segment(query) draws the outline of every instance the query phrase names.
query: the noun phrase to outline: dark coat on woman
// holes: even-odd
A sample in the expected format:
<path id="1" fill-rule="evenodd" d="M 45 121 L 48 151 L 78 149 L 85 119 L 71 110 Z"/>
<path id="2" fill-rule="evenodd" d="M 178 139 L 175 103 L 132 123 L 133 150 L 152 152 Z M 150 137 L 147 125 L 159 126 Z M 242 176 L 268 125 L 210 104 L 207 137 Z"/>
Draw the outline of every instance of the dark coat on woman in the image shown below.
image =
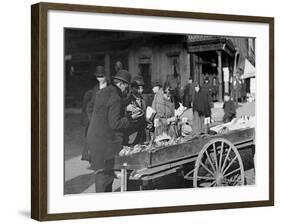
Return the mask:
<path id="1" fill-rule="evenodd" d="M 105 169 L 107 161 L 113 159 L 115 155 L 117 155 L 122 148 L 124 130 L 129 127 L 130 123 L 129 119 L 124 116 L 125 110 L 122 106 L 122 96 L 121 92 L 117 86 L 109 85 L 98 92 L 95 100 L 95 104 L 88 131 L 87 136 L 87 140 L 89 145 L 91 160 L 91 165 L 92 169 L 97 170 Z"/>
<path id="2" fill-rule="evenodd" d="M 204 123 L 204 119 L 211 116 L 211 109 L 209 101 L 209 96 L 207 92 L 201 89 L 200 88 L 199 92 L 195 92 L 195 94 L 193 102 L 193 128 L 192 128 L 195 135 L 199 135 L 203 133 L 207 133 L 208 132 L 207 127 Z"/>
<path id="3" fill-rule="evenodd" d="M 212 88 L 210 84 L 211 83 L 204 83 L 201 88 L 201 91 L 208 96 L 208 101 L 210 105 L 211 108 L 212 104 Z"/>
<path id="4" fill-rule="evenodd" d="M 194 88 L 195 88 L 193 83 L 189 83 L 185 86 L 184 90 L 183 101 L 183 105 L 188 108 L 192 107 L 191 106 L 192 101 L 193 102 L 195 92 Z"/>
<path id="5" fill-rule="evenodd" d="M 193 103 L 193 113 L 194 111 L 198 112 L 199 116 L 210 117 L 211 115 L 211 109 L 209 100 L 209 96 L 207 92 L 205 91 L 199 90 L 199 92 L 195 92 Z"/>

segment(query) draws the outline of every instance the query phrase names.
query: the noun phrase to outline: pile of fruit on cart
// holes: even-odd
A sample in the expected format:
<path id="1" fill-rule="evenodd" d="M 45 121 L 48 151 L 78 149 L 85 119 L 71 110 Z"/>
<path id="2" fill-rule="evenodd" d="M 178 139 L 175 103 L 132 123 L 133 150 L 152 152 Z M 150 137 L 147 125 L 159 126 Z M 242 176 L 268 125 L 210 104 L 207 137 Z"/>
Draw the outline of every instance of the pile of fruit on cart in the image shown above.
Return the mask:
<path id="1" fill-rule="evenodd" d="M 133 146 L 124 146 L 120 152 L 119 151 L 119 156 L 123 156 L 130 155 L 141 152 L 150 151 L 168 146 L 170 146 L 178 144 L 183 143 L 191 139 L 191 135 L 190 137 L 184 137 L 172 138 L 169 136 L 165 134 L 159 136 L 152 142 L 150 142 L 142 145 L 138 144 Z"/>
<path id="2" fill-rule="evenodd" d="M 145 152 L 170 146 L 183 143 L 188 141 L 199 136 L 194 136 L 191 132 L 189 135 L 176 138 L 171 138 L 168 134 L 164 133 L 155 138 L 154 141 L 151 141 L 142 145 L 138 144 L 133 146 L 124 146 L 122 150 L 119 152 L 119 156 L 125 156 L 130 155 L 141 152 Z M 210 129 L 210 133 L 215 134 L 222 134 L 235 130 L 255 127 L 255 117 L 245 116 L 239 118 L 235 118 L 230 122 L 221 124 L 221 123 L 211 127 Z"/>

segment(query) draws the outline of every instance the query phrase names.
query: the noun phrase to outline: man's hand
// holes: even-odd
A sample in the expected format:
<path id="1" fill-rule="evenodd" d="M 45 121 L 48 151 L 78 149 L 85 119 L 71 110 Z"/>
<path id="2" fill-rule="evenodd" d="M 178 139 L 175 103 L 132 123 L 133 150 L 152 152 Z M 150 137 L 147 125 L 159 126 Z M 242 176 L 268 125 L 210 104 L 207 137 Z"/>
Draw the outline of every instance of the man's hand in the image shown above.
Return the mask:
<path id="1" fill-rule="evenodd" d="M 141 111 L 136 112 L 138 113 L 133 113 L 131 116 L 133 120 L 135 120 L 143 116 L 145 114 Z"/>
<path id="2" fill-rule="evenodd" d="M 148 129 L 152 129 L 153 127 L 153 123 L 152 122 L 148 122 L 147 125 L 146 129 L 147 128 Z"/>
<path id="3" fill-rule="evenodd" d="M 131 104 L 130 104 L 126 107 L 126 111 L 134 112 L 132 111 L 136 110 L 137 107 L 135 105 Z"/>

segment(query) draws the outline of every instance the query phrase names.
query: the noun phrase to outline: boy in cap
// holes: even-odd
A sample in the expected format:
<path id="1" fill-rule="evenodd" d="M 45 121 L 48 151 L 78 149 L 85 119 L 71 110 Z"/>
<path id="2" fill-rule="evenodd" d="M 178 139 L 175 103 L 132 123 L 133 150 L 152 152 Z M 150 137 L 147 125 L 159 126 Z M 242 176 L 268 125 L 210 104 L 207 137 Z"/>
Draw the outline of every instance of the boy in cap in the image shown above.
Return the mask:
<path id="1" fill-rule="evenodd" d="M 127 137 L 128 137 L 127 142 L 127 144 L 131 145 L 142 144 L 146 141 L 146 116 L 145 118 L 146 105 L 145 101 L 142 95 L 144 88 L 144 82 L 142 77 L 140 76 L 136 76 L 133 80 L 131 84 L 131 92 L 129 96 L 126 100 L 125 105 L 127 106 L 128 112 L 129 113 L 135 113 L 139 112 L 141 115 L 137 121 L 134 124 L 132 128 L 128 130 Z"/>

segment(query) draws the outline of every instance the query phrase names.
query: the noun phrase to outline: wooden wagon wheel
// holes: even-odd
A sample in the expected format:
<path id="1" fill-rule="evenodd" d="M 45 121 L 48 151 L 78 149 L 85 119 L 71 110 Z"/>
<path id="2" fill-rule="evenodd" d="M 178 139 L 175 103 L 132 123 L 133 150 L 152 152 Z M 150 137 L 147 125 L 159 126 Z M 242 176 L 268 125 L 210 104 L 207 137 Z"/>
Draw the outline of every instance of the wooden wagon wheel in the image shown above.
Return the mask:
<path id="1" fill-rule="evenodd" d="M 193 187 L 204 187 L 227 186 L 239 186 L 244 185 L 244 169 L 241 157 L 236 147 L 229 141 L 225 139 L 220 138 L 218 139 L 214 139 L 207 143 L 200 152 L 195 163 L 193 178 Z"/>

